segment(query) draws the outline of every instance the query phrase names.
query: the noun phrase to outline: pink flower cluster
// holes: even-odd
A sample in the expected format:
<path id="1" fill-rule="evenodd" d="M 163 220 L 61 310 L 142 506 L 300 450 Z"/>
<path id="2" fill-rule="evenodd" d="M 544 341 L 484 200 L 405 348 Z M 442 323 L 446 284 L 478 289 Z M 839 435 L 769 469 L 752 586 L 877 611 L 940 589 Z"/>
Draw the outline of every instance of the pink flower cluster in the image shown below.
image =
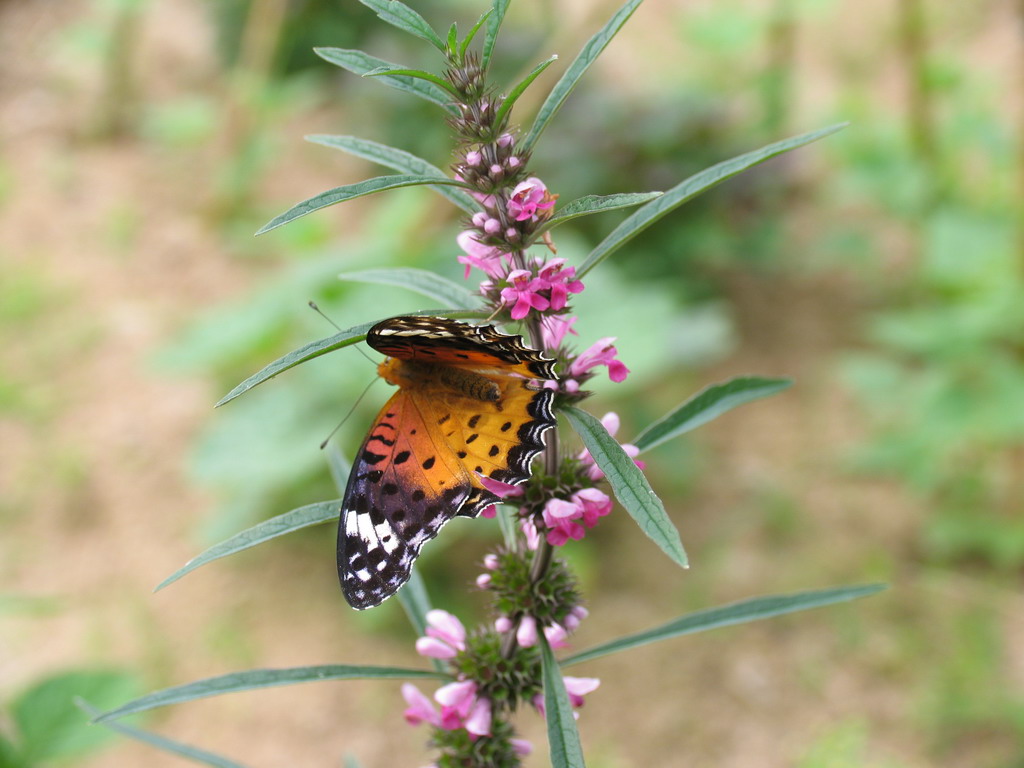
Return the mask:
<path id="1" fill-rule="evenodd" d="M 573 493 L 569 500 L 554 498 L 548 500 L 544 506 L 543 519 L 547 529 L 546 541 L 553 546 L 562 546 L 570 540 L 579 540 L 584 537 L 586 528 L 591 528 L 596 525 L 599 518 L 608 515 L 612 508 L 612 500 L 605 494 L 596 488 L 585 488 Z"/>
<path id="2" fill-rule="evenodd" d="M 552 648 L 560 649 L 569 647 L 568 638 L 569 634 L 577 629 L 581 622 L 588 614 L 587 609 L 577 604 L 566 617 L 563 624 L 553 622 L 540 628 L 535 617 L 528 615 L 522 617 L 516 629 L 516 640 L 519 646 L 526 648 L 535 646 L 539 640 L 538 628 L 542 631 L 545 637 Z M 494 623 L 495 630 L 502 633 L 512 630 L 514 626 L 512 619 L 506 616 L 500 616 Z"/>
<path id="3" fill-rule="evenodd" d="M 434 693 L 434 700 L 440 709 L 414 685 L 408 682 L 402 686 L 402 694 L 409 706 L 404 713 L 405 718 L 412 726 L 424 722 L 448 730 L 464 729 L 474 736 L 490 735 L 492 720 L 491 702 L 487 698 L 479 696 L 476 682 L 472 680 L 459 680 L 441 687 Z M 426 614 L 426 636 L 418 639 L 416 643 L 416 651 L 426 657 L 447 660 L 454 658 L 458 653 L 465 650 L 466 630 L 457 617 L 445 611 L 434 609 Z"/>
<path id="4" fill-rule="evenodd" d="M 575 278 L 575 267 L 566 267 L 564 258 L 554 258 L 547 262 L 535 261 L 536 276 L 530 269 L 516 269 L 509 273 L 505 279 L 511 284 L 502 289 L 500 295 L 505 306 L 512 306 L 511 315 L 512 319 L 521 319 L 527 316 L 531 308 L 539 311 L 550 310 L 557 312 L 565 308 L 569 293 L 580 293 L 584 288 L 583 282 Z"/>

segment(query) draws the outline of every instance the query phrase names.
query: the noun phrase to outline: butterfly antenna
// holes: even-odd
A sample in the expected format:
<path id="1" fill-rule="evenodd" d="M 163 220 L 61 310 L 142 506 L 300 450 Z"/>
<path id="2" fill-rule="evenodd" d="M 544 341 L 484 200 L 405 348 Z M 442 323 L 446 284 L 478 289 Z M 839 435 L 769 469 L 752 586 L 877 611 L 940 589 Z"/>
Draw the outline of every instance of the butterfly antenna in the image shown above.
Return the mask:
<path id="1" fill-rule="evenodd" d="M 369 382 L 360 395 L 346 414 L 332 430 L 320 445 L 320 449 L 323 450 L 335 434 L 351 416 L 369 390 L 380 378 L 376 377 Z"/>
<path id="2" fill-rule="evenodd" d="M 315 301 L 309 299 L 308 305 L 336 329 L 340 332 L 342 329 L 321 310 Z M 371 363 L 376 366 L 378 364 L 360 347 L 356 345 L 356 349 Z"/>

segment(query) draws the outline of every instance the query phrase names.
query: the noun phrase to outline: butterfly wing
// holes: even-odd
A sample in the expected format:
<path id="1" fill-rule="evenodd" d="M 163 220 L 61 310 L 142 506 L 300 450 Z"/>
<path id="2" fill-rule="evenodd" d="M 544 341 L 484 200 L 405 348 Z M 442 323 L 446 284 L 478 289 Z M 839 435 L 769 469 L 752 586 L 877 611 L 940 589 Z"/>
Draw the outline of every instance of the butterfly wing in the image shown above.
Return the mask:
<path id="1" fill-rule="evenodd" d="M 348 602 L 357 609 L 372 607 L 390 596 L 409 579 L 412 565 L 423 544 L 436 535 L 441 526 L 455 515 L 472 493 L 472 483 L 450 449 L 436 441 L 436 425 L 428 425 L 414 395 L 403 388 L 392 397 L 379 414 L 352 467 L 344 497 L 338 540 L 338 569 L 343 592 Z"/>
<path id="2" fill-rule="evenodd" d="M 401 316 L 382 321 L 369 330 L 366 340 L 368 345 L 390 357 L 433 363 L 438 363 L 482 372 L 487 370 L 534 379 L 554 379 L 553 360 L 524 344 L 520 336 L 501 333 L 491 326 L 473 326 L 442 317 L 416 316 Z"/>

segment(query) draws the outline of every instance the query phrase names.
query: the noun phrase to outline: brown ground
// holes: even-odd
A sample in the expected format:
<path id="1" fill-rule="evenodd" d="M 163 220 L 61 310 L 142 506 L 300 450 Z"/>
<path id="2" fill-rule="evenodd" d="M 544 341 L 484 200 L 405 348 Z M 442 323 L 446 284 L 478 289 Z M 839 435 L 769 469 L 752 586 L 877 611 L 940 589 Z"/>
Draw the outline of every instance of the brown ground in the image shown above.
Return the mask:
<path id="1" fill-rule="evenodd" d="M 56 597 L 60 608 L 50 615 L 0 616 L 0 694 L 6 697 L 45 672 L 76 665 L 109 663 L 144 671 L 151 689 L 243 668 L 342 662 L 415 665 L 411 644 L 359 632 L 330 579 L 313 578 L 330 552 L 311 543 L 282 556 L 273 546 L 198 573 L 154 596 L 152 587 L 197 552 L 192 533 L 209 501 L 185 480 L 183 456 L 220 395 L 204 382 L 156 374 L 147 359 L 197 311 L 244 293 L 262 268 L 225 255 L 225 243 L 204 219 L 202 194 L 218 148 L 168 154 L 133 138 L 100 143 L 82 135 L 96 102 L 94 72 L 52 49 L 59 33 L 89 10 L 42 0 L 24 0 L 0 6 L 0 149 L 10 190 L 1 203 L 3 273 L 39 283 L 47 296 L 45 313 L 3 329 L 1 358 L 7 378 L 29 384 L 30 403 L 0 418 L 0 580 L 4 594 Z M 681 640 L 606 659 L 578 670 L 603 679 L 580 719 L 584 744 L 594 766 L 788 767 L 820 743 L 864 731 L 865 751 L 849 765 L 984 765 L 1016 751 L 1001 734 L 983 734 L 938 757 L 919 712 L 927 668 L 943 664 L 944 614 L 989 600 L 1003 620 L 1008 681 L 1019 689 L 1024 681 L 1022 600 L 968 573 L 933 572 L 915 563 L 913 541 L 924 511 L 893 486 L 846 475 L 839 468 L 848 446 L 863 434 L 862 418 L 836 385 L 832 352 L 856 339 L 857 287 L 833 275 L 799 279 L 762 275 L 729 279 L 743 345 L 728 362 L 700 375 L 701 384 L 745 372 L 793 375 L 800 388 L 710 425 L 698 436 L 700 455 L 712 477 L 676 515 L 694 563 L 693 574 L 680 574 L 626 523 L 611 522 L 620 546 L 603 550 L 591 614 L 576 647 L 656 623 L 681 612 L 754 595 L 883 579 L 894 589 L 868 602 Z M 401 722 L 397 683 L 320 683 L 224 697 L 163 710 L 146 727 L 260 767 L 335 766 L 348 750 L 371 768 L 425 764 L 422 737 Z M 159 97 L 189 92 L 216 78 L 209 32 L 199 2 L 152 5 L 145 25 L 141 78 Z M 272 205 L 339 183 L 336 172 L 297 147 L 300 135 L 325 123 L 298 119 L 276 129 L 295 139 L 275 166 Z M 180 760 L 125 742 L 83 766 L 177 766 Z M 137 216 L 127 245 L 120 245 L 108 228 L 126 206 Z M 539 721 L 527 714 L 523 730 L 543 744 Z M 775 527 L 765 519 L 768 508 L 783 510 Z M 785 509 L 796 510 L 795 531 L 785 523 Z"/>

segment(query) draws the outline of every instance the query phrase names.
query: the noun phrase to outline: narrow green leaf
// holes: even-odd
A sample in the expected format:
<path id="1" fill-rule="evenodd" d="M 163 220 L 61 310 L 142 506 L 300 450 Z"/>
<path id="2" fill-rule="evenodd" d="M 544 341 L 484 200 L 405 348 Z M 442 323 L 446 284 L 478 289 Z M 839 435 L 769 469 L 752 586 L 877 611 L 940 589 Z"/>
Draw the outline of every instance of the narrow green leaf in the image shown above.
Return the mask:
<path id="1" fill-rule="evenodd" d="M 484 12 L 467 34 L 465 38 L 460 45 L 458 50 L 459 60 L 461 61 L 465 59 L 466 52 L 470 44 L 484 24 L 491 16 L 493 12 L 493 8 Z"/>
<path id="2" fill-rule="evenodd" d="M 310 135 L 305 137 L 307 141 L 347 152 L 349 154 L 366 159 L 405 174 L 449 179 L 443 170 L 409 152 L 372 141 L 351 136 L 335 135 Z M 472 214 L 480 210 L 480 206 L 464 191 L 441 184 L 431 186 L 434 190 L 468 213 Z"/>
<path id="3" fill-rule="evenodd" d="M 458 49 L 458 33 L 457 24 L 453 22 L 449 29 L 446 47 L 446 51 L 451 54 L 455 54 Z"/>
<path id="4" fill-rule="evenodd" d="M 344 494 L 347 486 L 348 477 L 351 470 L 351 464 L 337 445 L 335 441 L 330 440 L 325 448 L 325 452 L 329 470 L 333 481 L 339 493 Z"/>
<path id="5" fill-rule="evenodd" d="M 803 146 L 841 130 L 847 123 L 843 123 L 774 143 L 715 165 L 690 177 L 666 192 L 663 196 L 645 205 L 625 220 L 593 249 L 577 273 L 580 278 L 625 243 L 672 210 L 726 180 L 750 168 L 776 156 Z"/>
<path id="6" fill-rule="evenodd" d="M 645 534 L 653 541 L 674 561 L 683 567 L 688 567 L 687 557 L 677 530 L 668 516 L 661 501 L 654 493 L 643 474 L 614 438 L 607 432 L 599 420 L 587 412 L 570 406 L 562 410 L 594 459 L 595 463 L 604 473 L 616 497 L 625 510 L 631 515 Z"/>
<path id="7" fill-rule="evenodd" d="M 553 217 L 542 226 L 541 232 L 547 231 L 569 220 L 586 215 L 630 207 L 642 204 L 661 196 L 664 193 L 655 191 L 644 193 L 622 193 L 603 196 L 595 195 L 588 195 L 573 201 L 558 209 Z"/>
<path id="8" fill-rule="evenodd" d="M 343 273 L 338 276 L 340 280 L 387 285 L 405 288 L 455 307 L 470 309 L 480 306 L 481 300 L 479 296 L 475 296 L 459 284 L 426 270 L 414 268 L 390 268 L 365 270 L 355 272 Z"/>
<path id="9" fill-rule="evenodd" d="M 745 403 L 775 394 L 790 387 L 794 381 L 790 379 L 774 379 L 749 376 L 736 378 L 706 388 L 674 409 L 669 413 L 643 430 L 632 442 L 642 451 L 650 449 L 680 435 L 692 430 Z"/>
<path id="10" fill-rule="evenodd" d="M 641 3 L 643 0 L 629 0 L 605 25 L 602 29 L 589 40 L 555 86 L 541 107 L 528 134 L 519 151 L 525 152 L 531 149 L 539 136 L 556 113 L 589 67 L 597 58 Z"/>
<path id="11" fill-rule="evenodd" d="M 481 66 L 484 71 L 488 70 L 495 42 L 502 23 L 511 0 L 494 0 L 492 11 L 488 21 L 487 30 L 482 49 Z"/>
<path id="12" fill-rule="evenodd" d="M 455 186 L 465 186 L 460 182 L 450 179 L 445 181 L 435 177 L 412 175 L 394 175 L 378 177 L 339 187 L 329 190 L 299 203 L 270 221 L 256 232 L 256 237 L 296 219 L 307 215 L 323 208 L 363 196 L 391 189 L 412 186 L 445 184 Z"/>
<path id="13" fill-rule="evenodd" d="M 139 712 L 202 698 L 229 693 L 315 681 L 358 679 L 434 679 L 448 677 L 432 670 L 389 667 L 342 665 L 321 665 L 281 669 L 256 669 L 209 678 L 161 690 L 133 700 L 94 719 L 94 722 L 105 722 Z"/>
<path id="14" fill-rule="evenodd" d="M 154 747 L 165 752 L 179 756 L 204 765 L 212 766 L 216 768 L 246 768 L 244 765 L 215 754 L 156 734 L 148 731 L 116 722 L 101 722 L 102 726 L 124 736 Z M 95 719 L 102 712 L 81 698 L 75 698 L 75 704 L 88 716 Z"/>
<path id="15" fill-rule="evenodd" d="M 361 76 L 382 67 L 401 69 L 399 65 L 371 56 L 363 51 L 331 47 L 314 47 L 314 52 L 328 62 Z M 391 87 L 419 97 L 438 105 L 451 114 L 457 113 L 448 90 L 440 88 L 432 83 L 409 77 L 385 75 L 375 79 Z"/>
<path id="16" fill-rule="evenodd" d="M 399 589 L 397 596 L 411 623 L 419 636 L 424 636 L 426 632 L 426 615 L 431 609 L 431 605 L 424 581 L 417 568 L 413 568 L 409 579 L 405 585 Z"/>
<path id="17" fill-rule="evenodd" d="M 223 405 L 258 385 L 291 368 L 330 352 L 363 341 L 369 329 L 379 321 L 375 321 L 354 326 L 330 337 L 312 342 L 279 358 L 245 380 L 235 387 L 217 403 L 216 407 Z M 487 317 L 488 312 L 481 310 L 449 309 L 415 311 L 407 314 L 422 316 L 440 316 L 459 319 L 471 319 Z"/>
<path id="18" fill-rule="evenodd" d="M 373 10 L 382 20 L 431 44 L 444 54 L 445 50 L 444 43 L 434 30 L 419 13 L 397 0 L 359 0 L 365 5 Z"/>
<path id="19" fill-rule="evenodd" d="M 431 83 L 444 90 L 450 94 L 452 98 L 458 98 L 458 93 L 451 84 L 439 76 L 423 70 L 393 66 L 383 66 L 376 69 L 364 73 L 363 77 L 378 77 L 387 76 L 391 77 L 400 76 L 409 77 Z"/>
<path id="20" fill-rule="evenodd" d="M 497 517 L 505 546 L 510 549 L 515 548 L 517 529 L 513 514 L 507 505 L 501 504 L 497 507 Z"/>
<path id="21" fill-rule="evenodd" d="M 565 667 L 628 649 L 667 639 L 726 626 L 749 622 L 869 596 L 888 588 L 883 583 L 811 591 L 782 595 L 764 596 L 710 609 L 690 613 L 655 628 L 620 638 L 581 652 L 563 660 L 561 664 Z"/>
<path id="22" fill-rule="evenodd" d="M 176 581 L 188 573 L 210 562 L 244 550 L 278 537 L 304 528 L 338 519 L 341 507 L 341 499 L 336 499 L 307 505 L 269 519 L 239 533 L 209 548 L 193 559 L 158 585 L 154 591 L 158 591 Z"/>
<path id="23" fill-rule="evenodd" d="M 584 768 L 585 762 L 571 703 L 563 681 L 559 666 L 545 637 L 540 633 L 539 640 L 541 651 L 543 688 L 545 712 L 551 761 L 553 768 Z"/>
<path id="24" fill-rule="evenodd" d="M 500 127 L 515 103 L 522 94 L 547 67 L 559 58 L 557 55 L 553 55 L 533 69 L 508 95 L 504 97 L 496 115 L 494 124 Z"/>
<path id="25" fill-rule="evenodd" d="M 86 697 L 108 707 L 138 693 L 139 685 L 134 676 L 126 671 L 98 668 L 83 668 L 60 672 L 36 680 L 25 690 L 7 702 L 4 709 L 7 721 L 12 723 L 18 736 L 20 757 L 29 765 L 35 766 L 78 758 L 111 740 L 111 734 L 92 728 L 74 703 L 75 697 Z"/>

